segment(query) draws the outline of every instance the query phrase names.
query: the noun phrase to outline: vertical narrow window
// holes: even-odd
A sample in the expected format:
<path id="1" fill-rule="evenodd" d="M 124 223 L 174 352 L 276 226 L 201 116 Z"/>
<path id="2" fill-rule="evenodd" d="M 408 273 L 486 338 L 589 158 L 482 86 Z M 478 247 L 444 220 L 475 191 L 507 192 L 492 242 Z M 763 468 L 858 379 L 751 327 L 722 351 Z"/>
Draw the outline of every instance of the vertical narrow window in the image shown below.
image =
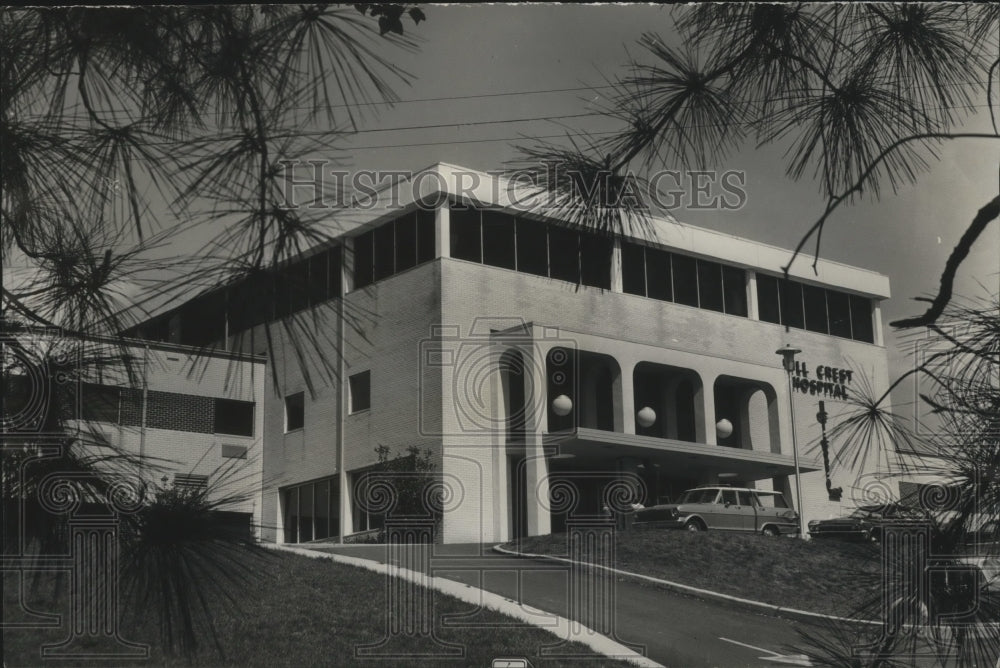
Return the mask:
<path id="1" fill-rule="evenodd" d="M 285 492 L 285 502 L 284 543 L 298 543 L 298 520 L 299 488 L 291 488 Z"/>
<path id="2" fill-rule="evenodd" d="M 417 265 L 417 241 L 416 214 L 413 212 L 402 216 L 394 221 L 393 225 L 395 229 L 395 271 L 399 272 Z"/>
<path id="3" fill-rule="evenodd" d="M 777 278 L 770 276 L 758 273 L 756 277 L 758 301 L 758 312 L 760 320 L 777 324 L 781 323 L 779 304 L 779 282 Z"/>
<path id="4" fill-rule="evenodd" d="M 829 333 L 829 327 L 826 302 L 826 291 L 822 288 L 810 285 L 803 285 L 803 298 L 805 314 L 806 330 L 825 334 Z"/>
<path id="5" fill-rule="evenodd" d="M 419 209 L 416 213 L 417 231 L 417 263 L 425 263 L 435 258 L 435 225 L 436 211 L 432 210 Z"/>
<path id="6" fill-rule="evenodd" d="M 324 251 L 310 257 L 308 261 L 308 298 L 310 305 L 314 306 L 322 303 L 333 296 L 329 291 L 330 285 L 329 271 L 330 251 Z"/>
<path id="7" fill-rule="evenodd" d="M 671 273 L 671 254 L 660 249 L 646 248 L 646 263 L 647 293 L 649 297 L 665 301 L 673 301 L 673 291 Z"/>
<path id="8" fill-rule="evenodd" d="M 779 293 L 781 297 L 780 306 L 783 324 L 789 327 L 804 329 L 804 317 L 802 299 L 802 285 L 794 281 L 782 279 L 779 283 Z"/>
<path id="9" fill-rule="evenodd" d="M 645 255 L 643 246 L 625 241 L 621 241 L 622 288 L 625 293 L 646 296 Z"/>
<path id="10" fill-rule="evenodd" d="M 316 539 L 322 539 L 331 536 L 330 523 L 330 481 L 327 479 L 315 483 L 314 501 L 315 507 L 315 529 L 314 534 Z"/>
<path id="11" fill-rule="evenodd" d="M 304 392 L 299 392 L 285 397 L 285 433 L 304 428 Z"/>
<path id="12" fill-rule="evenodd" d="M 723 266 L 723 288 L 725 304 L 725 310 L 727 314 L 745 317 L 748 316 L 746 277 L 746 271 L 735 267 Z"/>
<path id="13" fill-rule="evenodd" d="M 561 227 L 551 226 L 549 230 L 549 257 L 550 277 L 575 283 L 580 283 L 579 262 L 579 233 Z"/>
<path id="14" fill-rule="evenodd" d="M 483 259 L 484 264 L 510 269 L 516 269 L 515 224 L 514 217 L 503 213 L 492 211 L 482 211 Z"/>
<path id="15" fill-rule="evenodd" d="M 672 263 L 674 300 L 678 303 L 698 307 L 698 290 L 696 260 L 690 257 L 674 254 L 671 259 Z"/>
<path id="16" fill-rule="evenodd" d="M 354 413 L 369 409 L 371 405 L 371 396 L 370 371 L 364 371 L 349 377 L 349 401 L 350 403 L 349 412 Z"/>
<path id="17" fill-rule="evenodd" d="M 541 276 L 548 276 L 547 225 L 541 222 L 518 217 L 516 223 L 517 270 L 523 272 Z"/>
<path id="18" fill-rule="evenodd" d="M 354 276 L 354 289 L 361 288 L 371 284 L 374 280 L 374 236 L 373 232 L 369 231 L 355 238 L 354 245 L 354 266 L 353 270 Z"/>
<path id="19" fill-rule="evenodd" d="M 480 211 L 476 209 L 461 209 L 453 208 L 450 212 L 450 227 L 451 257 L 476 262 L 482 262 L 481 226 L 480 219 Z"/>
<path id="20" fill-rule="evenodd" d="M 378 281 L 392 275 L 395 271 L 395 231 L 394 226 L 391 222 L 381 226 L 374 231 L 374 280 Z"/>
<path id="21" fill-rule="evenodd" d="M 581 233 L 580 238 L 580 251 L 581 281 L 584 285 L 606 289 L 611 289 L 611 260 L 613 248 L 613 241 L 609 238 L 589 233 Z"/>
<path id="22" fill-rule="evenodd" d="M 872 309 L 870 299 L 858 296 L 850 295 L 850 302 L 852 335 L 855 340 L 863 341 L 869 343 L 874 343 L 874 335 Z"/>
<path id="23" fill-rule="evenodd" d="M 850 300 L 848 295 L 838 291 L 828 290 L 826 295 L 829 320 L 829 326 L 830 334 L 836 336 L 844 338 L 851 338 Z"/>
<path id="24" fill-rule="evenodd" d="M 336 247 L 328 251 L 328 286 L 327 290 L 328 298 L 337 298 L 341 295 L 342 285 L 342 247 Z"/>
<path id="25" fill-rule="evenodd" d="M 299 520 L 299 542 L 305 542 L 313 540 L 314 497 L 313 485 L 308 484 L 300 487 Z"/>
<path id="26" fill-rule="evenodd" d="M 700 308 L 721 312 L 724 310 L 723 293 L 722 266 L 717 263 L 704 260 L 697 260 L 697 264 L 699 299 Z"/>
<path id="27" fill-rule="evenodd" d="M 289 313 L 294 313 L 309 308 L 310 288 L 310 267 L 308 261 L 300 260 L 289 265 L 285 271 L 287 295 Z M 322 279 L 325 283 L 325 274 Z"/>

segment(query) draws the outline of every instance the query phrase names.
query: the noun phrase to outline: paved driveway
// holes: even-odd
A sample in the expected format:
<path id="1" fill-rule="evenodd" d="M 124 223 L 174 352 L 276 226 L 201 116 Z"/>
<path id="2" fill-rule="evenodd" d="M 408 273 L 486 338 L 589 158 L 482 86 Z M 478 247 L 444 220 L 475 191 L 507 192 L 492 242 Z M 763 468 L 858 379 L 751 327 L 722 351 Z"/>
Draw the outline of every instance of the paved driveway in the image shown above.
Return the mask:
<path id="1" fill-rule="evenodd" d="M 405 550 L 420 550 L 420 546 L 395 546 L 393 554 L 383 545 L 317 548 L 324 551 L 383 562 L 393 561 L 407 568 L 423 563 L 425 572 L 500 594 L 535 608 L 579 621 L 593 628 L 613 630 L 615 639 L 627 645 L 645 645 L 647 656 L 670 668 L 704 667 L 772 667 L 784 665 L 806 665 L 787 655 L 798 654 L 788 647 L 802 643 L 794 627 L 804 627 L 802 623 L 681 595 L 655 586 L 624 580 L 613 582 L 613 603 L 606 606 L 607 579 L 600 587 L 585 589 L 592 605 L 571 606 L 569 600 L 569 573 L 566 565 L 502 555 L 492 552 L 489 545 L 436 545 L 429 561 Z M 609 617 L 605 616 L 610 609 L 615 613 Z"/>

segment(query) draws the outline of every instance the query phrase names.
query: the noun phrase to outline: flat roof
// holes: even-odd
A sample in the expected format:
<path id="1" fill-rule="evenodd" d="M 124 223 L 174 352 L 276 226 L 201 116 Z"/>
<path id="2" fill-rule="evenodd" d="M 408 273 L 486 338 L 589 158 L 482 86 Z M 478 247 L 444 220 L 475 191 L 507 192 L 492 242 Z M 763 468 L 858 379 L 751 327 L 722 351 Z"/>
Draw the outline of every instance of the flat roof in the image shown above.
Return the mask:
<path id="1" fill-rule="evenodd" d="M 376 226 L 420 202 L 439 202 L 443 196 L 458 197 L 511 212 L 536 215 L 558 221 L 560 216 L 530 202 L 540 197 L 539 189 L 519 185 L 505 176 L 441 162 L 414 173 L 411 177 L 375 190 L 371 197 L 374 201 L 361 210 L 355 210 L 355 221 L 331 220 L 328 224 L 330 234 L 349 236 Z M 639 240 L 683 252 L 774 275 L 781 275 L 781 268 L 789 263 L 793 255 L 793 250 L 687 224 L 667 217 L 649 215 L 647 219 L 649 232 L 640 236 L 634 233 L 628 235 Z M 789 276 L 802 282 L 837 288 L 883 300 L 891 296 L 888 276 L 870 270 L 820 258 L 814 272 L 807 252 L 790 269 Z"/>

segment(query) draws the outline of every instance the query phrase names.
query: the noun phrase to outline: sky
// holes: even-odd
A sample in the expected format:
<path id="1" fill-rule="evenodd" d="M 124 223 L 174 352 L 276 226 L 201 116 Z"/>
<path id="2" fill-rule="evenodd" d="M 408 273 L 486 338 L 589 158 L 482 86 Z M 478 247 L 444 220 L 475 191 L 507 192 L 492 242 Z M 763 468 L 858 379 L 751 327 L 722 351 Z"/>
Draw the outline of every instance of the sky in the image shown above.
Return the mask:
<path id="1" fill-rule="evenodd" d="M 368 120 L 361 133 L 345 144 L 355 167 L 378 169 L 417 169 L 441 161 L 484 170 L 497 169 L 517 156 L 516 145 L 533 143 L 521 138 L 611 131 L 619 126 L 600 115 L 541 121 L 464 125 L 486 121 L 575 115 L 594 111 L 606 89 L 589 90 L 625 72 L 630 57 L 643 57 L 637 41 L 645 31 L 657 32 L 667 44 L 677 42 L 669 7 L 643 5 L 515 5 L 439 6 L 426 6 L 427 21 L 405 30 L 421 39 L 420 52 L 405 60 L 405 68 L 415 76 L 411 87 L 398 90 L 402 100 L 453 97 L 468 99 L 405 102 Z M 914 183 L 894 192 L 886 187 L 879 202 L 867 201 L 843 207 L 832 217 L 824 233 L 821 256 L 889 275 L 893 297 L 883 303 L 884 322 L 923 312 L 926 305 L 912 298 L 934 294 L 949 253 L 979 208 L 995 197 L 1000 187 L 1000 141 L 962 140 L 940 147 L 938 161 Z M 672 212 L 681 221 L 792 249 L 825 207 L 818 186 L 811 181 L 794 182 L 785 175 L 784 147 L 768 146 L 758 149 L 751 143 L 715 167 L 745 171 L 747 200 L 742 209 L 704 211 L 681 208 Z M 997 291 L 1000 280 L 1000 223 L 994 222 L 963 264 L 956 283 L 956 295 L 978 296 Z M 976 113 L 965 122 L 962 132 L 990 132 L 985 92 Z M 888 327 L 890 358 L 896 372 L 906 367 L 908 360 Z M 390 128 L 451 123 L 455 126 L 423 130 L 369 131 Z"/>
<path id="2" fill-rule="evenodd" d="M 629 57 L 644 58 L 637 41 L 645 31 L 657 32 L 668 45 L 678 43 L 669 7 L 650 5 L 423 5 L 426 22 L 405 21 L 406 33 L 420 42 L 416 52 L 405 52 L 385 44 L 382 53 L 410 73 L 409 84 L 395 87 L 402 102 L 364 114 L 356 134 L 338 141 L 329 155 L 316 156 L 351 169 L 416 170 L 441 161 L 485 171 L 502 168 L 517 155 L 516 145 L 531 145 L 534 137 L 564 143 L 565 137 L 612 132 L 618 123 L 597 113 L 607 91 L 606 82 L 626 72 Z M 842 207 L 830 220 L 823 237 L 821 256 L 887 274 L 894 296 L 882 304 L 884 322 L 922 312 L 925 306 L 912 298 L 934 293 L 948 254 L 978 209 L 996 195 L 1000 186 L 1000 141 L 962 140 L 941 146 L 938 161 L 914 184 L 883 193 L 882 199 Z M 756 147 L 750 143 L 715 166 L 717 170 L 738 170 L 746 173 L 746 204 L 737 210 L 694 210 L 683 207 L 672 212 L 680 221 L 792 249 L 826 205 L 814 181 L 794 182 L 785 175 L 784 146 Z M 957 280 L 956 295 L 979 295 L 998 291 L 1000 272 L 1000 223 L 994 222 L 963 264 Z M 170 251 L 189 254 L 203 248 L 207 230 L 194 230 L 177 239 Z M 983 92 L 978 111 L 961 129 L 970 132 L 991 131 Z M 906 368 L 904 355 L 888 327 L 890 357 L 895 370 Z"/>

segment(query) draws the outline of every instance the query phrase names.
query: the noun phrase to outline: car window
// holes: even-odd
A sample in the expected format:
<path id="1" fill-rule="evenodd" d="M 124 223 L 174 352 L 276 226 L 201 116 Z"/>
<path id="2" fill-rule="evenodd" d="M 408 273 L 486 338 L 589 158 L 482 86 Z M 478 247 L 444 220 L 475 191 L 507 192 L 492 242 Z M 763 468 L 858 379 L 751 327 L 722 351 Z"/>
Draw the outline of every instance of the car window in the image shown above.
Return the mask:
<path id="1" fill-rule="evenodd" d="M 751 506 L 753 505 L 751 492 L 745 491 L 738 492 L 739 505 L 744 506 Z"/>
<path id="2" fill-rule="evenodd" d="M 721 502 L 727 504 L 736 505 L 737 501 L 737 495 L 735 490 L 723 490 Z"/>
<path id="3" fill-rule="evenodd" d="M 757 493 L 757 498 L 759 505 L 764 508 L 771 509 L 787 509 L 789 507 L 782 494 Z"/>
<path id="4" fill-rule="evenodd" d="M 700 503 L 714 503 L 718 494 L 718 490 L 710 489 L 697 489 L 695 490 L 690 490 L 684 493 L 679 502 L 691 504 Z"/>

